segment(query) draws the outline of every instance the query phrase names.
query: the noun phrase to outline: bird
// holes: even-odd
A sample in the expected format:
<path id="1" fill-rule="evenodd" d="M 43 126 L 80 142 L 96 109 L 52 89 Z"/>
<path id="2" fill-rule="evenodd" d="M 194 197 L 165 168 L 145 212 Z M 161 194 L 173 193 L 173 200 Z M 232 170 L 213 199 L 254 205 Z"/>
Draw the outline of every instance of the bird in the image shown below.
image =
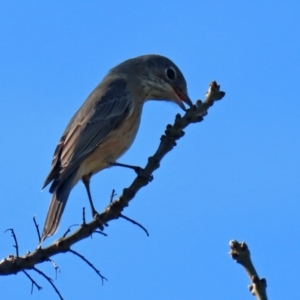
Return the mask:
<path id="1" fill-rule="evenodd" d="M 188 95 L 186 81 L 181 71 L 169 58 L 155 54 L 144 55 L 129 59 L 112 68 L 87 98 L 71 119 L 62 135 L 54 152 L 51 169 L 44 182 L 42 189 L 51 183 L 49 192 L 53 194 L 48 211 L 41 238 L 41 242 L 54 234 L 57 230 L 72 188 L 81 180 L 86 188 L 92 212 L 93 218 L 97 213 L 93 204 L 90 189 L 90 180 L 93 175 L 100 171 L 113 165 L 131 146 L 136 136 L 141 119 L 141 115 L 144 103 L 149 100 L 169 101 L 177 104 L 181 109 L 186 110 L 184 103 L 190 106 L 194 105 Z"/>

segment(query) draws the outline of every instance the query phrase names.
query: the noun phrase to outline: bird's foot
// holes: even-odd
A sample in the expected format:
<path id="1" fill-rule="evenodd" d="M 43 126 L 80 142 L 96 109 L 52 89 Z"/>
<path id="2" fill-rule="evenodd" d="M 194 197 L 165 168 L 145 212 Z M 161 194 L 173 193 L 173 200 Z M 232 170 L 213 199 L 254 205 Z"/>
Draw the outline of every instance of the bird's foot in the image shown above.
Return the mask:
<path id="1" fill-rule="evenodd" d="M 99 213 L 94 209 L 93 211 L 92 209 L 92 215 L 93 219 L 98 221 L 98 228 L 102 231 L 103 231 L 105 226 L 109 226 L 108 225 L 102 222 L 101 218 Z"/>

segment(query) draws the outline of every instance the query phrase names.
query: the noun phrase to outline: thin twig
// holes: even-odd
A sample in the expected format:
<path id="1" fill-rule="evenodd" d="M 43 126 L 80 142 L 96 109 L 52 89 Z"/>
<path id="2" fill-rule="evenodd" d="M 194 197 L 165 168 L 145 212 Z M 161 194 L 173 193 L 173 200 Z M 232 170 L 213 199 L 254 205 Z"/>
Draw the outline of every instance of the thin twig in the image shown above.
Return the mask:
<path id="1" fill-rule="evenodd" d="M 71 230 L 70 229 L 75 226 L 79 226 L 79 224 L 74 224 L 70 226 L 69 226 L 67 230 L 63 235 L 63 237 L 64 239 Z"/>
<path id="2" fill-rule="evenodd" d="M 147 178 L 159 167 L 163 158 L 168 152 L 172 150 L 176 143 L 184 134 L 183 130 L 191 124 L 201 122 L 209 109 L 213 105 L 215 101 L 219 100 L 224 96 L 224 92 L 220 91 L 220 87 L 215 81 L 210 84 L 204 103 L 197 101 L 195 105 L 188 109 L 182 117 L 179 113 L 176 117 L 173 125 L 168 125 L 157 149 L 153 156 L 149 157 L 148 162 L 143 170 L 143 176 L 137 176 L 129 187 L 124 189 L 122 195 L 108 205 L 100 215 L 96 218 L 84 226 L 80 226 L 72 233 L 67 236 L 70 231 L 70 229 L 61 237 L 48 246 L 44 248 L 39 247 L 34 251 L 21 257 L 10 256 L 0 261 L 0 275 L 5 275 L 16 274 L 22 270 L 31 269 L 37 264 L 48 260 L 48 258 L 58 254 L 67 252 L 74 244 L 88 237 L 101 226 L 105 226 L 109 222 L 119 218 L 121 213 L 129 204 L 141 188 L 148 184 Z"/>
<path id="3" fill-rule="evenodd" d="M 107 237 L 108 235 L 105 233 L 99 230 L 96 230 L 92 233 L 98 233 Z"/>
<path id="4" fill-rule="evenodd" d="M 139 223 L 128 217 L 122 214 L 120 214 L 120 217 L 136 225 L 142 229 L 146 234 L 148 237 L 149 235 L 149 233 L 145 227 Z"/>
<path id="5" fill-rule="evenodd" d="M 41 241 L 41 237 L 39 229 L 39 225 L 37 224 L 35 216 L 33 218 L 34 223 L 38 236 L 38 241 L 40 242 Z"/>
<path id="6" fill-rule="evenodd" d="M 113 201 L 113 198 L 116 196 L 114 188 L 111 193 L 110 199 L 110 203 L 114 202 Z"/>
<path id="7" fill-rule="evenodd" d="M 85 210 L 85 207 L 83 207 L 82 215 L 83 221 L 83 225 L 86 225 Z"/>
<path id="8" fill-rule="evenodd" d="M 38 285 L 34 279 L 24 270 L 21 271 L 28 277 L 32 284 L 31 287 L 31 294 L 33 293 L 33 289 L 34 285 L 36 286 L 39 291 L 40 289 L 41 291 L 42 287 Z"/>
<path id="9" fill-rule="evenodd" d="M 13 238 L 15 242 L 15 245 L 12 246 L 16 249 L 16 256 L 18 259 L 19 255 L 19 250 L 16 236 L 13 229 L 12 228 L 8 228 L 10 229 L 5 230 L 4 234 L 5 233 L 8 231 L 11 231 L 11 235 Z"/>
<path id="10" fill-rule="evenodd" d="M 55 279 L 57 279 L 57 272 L 60 272 L 60 268 L 59 267 L 54 260 L 53 260 L 49 258 L 48 261 L 50 261 L 52 265 L 55 269 Z"/>
<path id="11" fill-rule="evenodd" d="M 102 286 L 104 282 L 105 279 L 107 282 L 107 278 L 102 275 L 99 270 L 95 268 L 93 264 L 84 257 L 84 256 L 77 252 L 71 249 L 69 249 L 69 253 L 70 252 L 79 257 L 85 262 L 98 274 L 102 281 Z"/>
<path id="12" fill-rule="evenodd" d="M 44 273 L 35 267 L 33 267 L 33 271 L 34 270 L 45 278 L 52 286 L 55 291 L 58 295 L 61 300 L 64 300 L 58 289 L 56 287 L 53 282 L 53 280 Z"/>
<path id="13" fill-rule="evenodd" d="M 93 238 L 93 233 L 98 233 L 105 236 L 105 237 L 109 236 L 107 234 L 100 230 L 94 230 L 90 236 L 92 240 Z"/>

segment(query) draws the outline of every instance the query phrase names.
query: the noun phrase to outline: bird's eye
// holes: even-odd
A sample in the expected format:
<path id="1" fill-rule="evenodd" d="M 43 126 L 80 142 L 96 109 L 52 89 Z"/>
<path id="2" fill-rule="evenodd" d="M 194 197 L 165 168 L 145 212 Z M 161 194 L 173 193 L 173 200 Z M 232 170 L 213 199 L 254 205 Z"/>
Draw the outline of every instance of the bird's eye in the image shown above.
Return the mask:
<path id="1" fill-rule="evenodd" d="M 165 70 L 167 78 L 170 80 L 174 80 L 176 76 L 176 73 L 173 67 L 170 67 Z"/>

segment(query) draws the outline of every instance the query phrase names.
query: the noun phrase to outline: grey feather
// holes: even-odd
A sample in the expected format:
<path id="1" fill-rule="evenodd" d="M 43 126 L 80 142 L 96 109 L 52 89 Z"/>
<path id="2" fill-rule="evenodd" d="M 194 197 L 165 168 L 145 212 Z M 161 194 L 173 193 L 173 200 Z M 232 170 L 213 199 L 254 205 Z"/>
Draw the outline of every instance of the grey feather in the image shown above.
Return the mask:
<path id="1" fill-rule="evenodd" d="M 71 177 L 66 181 L 64 183 L 57 191 L 53 194 L 48 212 L 43 231 L 40 243 L 42 243 L 46 238 L 47 237 L 53 235 L 57 230 L 64 210 L 71 190 L 73 186 L 72 183 L 73 178 L 72 178 L 74 175 Z"/>
<path id="2" fill-rule="evenodd" d="M 54 153 L 51 170 L 45 181 L 44 186 L 52 182 L 50 190 L 53 194 L 44 229 L 42 239 L 52 235 L 57 229 L 68 198 L 72 188 L 82 177 L 91 176 L 96 172 L 99 164 L 103 169 L 106 165 L 105 160 L 111 153 L 101 154 L 102 149 L 109 145 L 112 149 L 106 152 L 115 151 L 115 159 L 131 145 L 138 129 L 143 103 L 148 100 L 166 100 L 175 102 L 183 109 L 182 100 L 189 105 L 193 105 L 187 95 L 186 81 L 177 66 L 167 58 L 157 55 L 146 55 L 125 61 L 114 68 L 93 91 L 72 118 L 66 128 Z M 176 78 L 168 78 L 166 71 L 171 67 L 175 70 Z M 95 151 L 103 142 L 103 148 L 99 151 L 101 157 L 97 157 L 99 153 Z"/>
<path id="3" fill-rule="evenodd" d="M 100 84 L 90 95 L 82 106 L 73 117 L 67 127 L 63 135 L 65 137 L 63 146 L 54 154 L 60 156 L 56 159 L 54 155 L 52 170 L 56 171 L 48 176 L 45 183 L 53 182 L 50 188 L 51 193 L 55 192 L 72 173 L 78 168 L 80 164 L 92 151 L 96 149 L 110 132 L 116 129 L 127 117 L 131 109 L 131 103 L 125 79 L 120 78 L 112 80 L 109 84 Z M 105 85 L 105 90 L 102 89 Z"/>

